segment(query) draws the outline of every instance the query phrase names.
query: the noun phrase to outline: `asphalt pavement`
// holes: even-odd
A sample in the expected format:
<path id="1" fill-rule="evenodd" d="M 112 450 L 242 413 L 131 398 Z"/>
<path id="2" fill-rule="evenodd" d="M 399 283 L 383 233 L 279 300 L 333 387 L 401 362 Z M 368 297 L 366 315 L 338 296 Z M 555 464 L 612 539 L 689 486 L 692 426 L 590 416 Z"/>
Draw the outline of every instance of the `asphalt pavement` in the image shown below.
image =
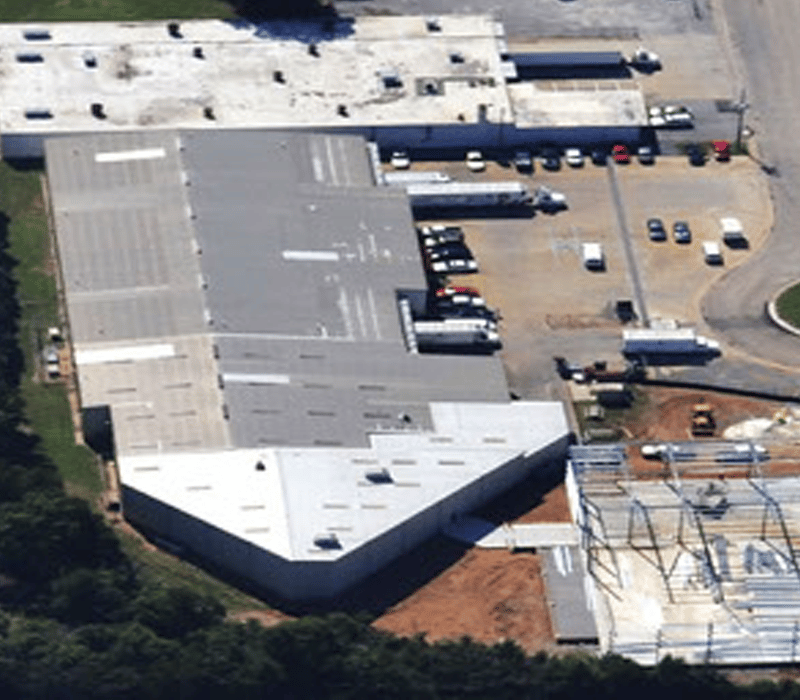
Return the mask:
<path id="1" fill-rule="evenodd" d="M 800 279 L 800 247 L 797 242 L 797 223 L 800 219 L 800 201 L 797 194 L 800 183 L 800 146 L 793 136 L 800 111 L 800 87 L 796 79 L 796 67 L 800 62 L 800 43 L 796 40 L 800 25 L 800 4 L 795 0 L 772 0 L 765 2 L 750 0 L 722 0 L 733 45 L 743 59 L 740 64 L 741 78 L 749 106 L 744 122 L 754 130 L 757 141 L 757 158 L 770 178 L 775 214 L 774 230 L 763 248 L 755 252 L 747 263 L 730 271 L 710 291 L 702 302 L 703 316 L 713 331 L 742 353 L 790 370 L 797 367 L 800 356 L 800 340 L 775 328 L 766 315 L 766 304 L 780 288 L 794 279 Z M 797 384 L 799 377 L 790 380 Z"/>

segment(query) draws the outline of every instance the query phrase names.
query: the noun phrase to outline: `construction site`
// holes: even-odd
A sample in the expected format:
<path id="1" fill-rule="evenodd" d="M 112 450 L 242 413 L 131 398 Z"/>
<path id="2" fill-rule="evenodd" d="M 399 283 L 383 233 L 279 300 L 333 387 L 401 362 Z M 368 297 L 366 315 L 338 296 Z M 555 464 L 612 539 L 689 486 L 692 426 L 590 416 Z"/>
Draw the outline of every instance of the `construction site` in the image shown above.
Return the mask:
<path id="1" fill-rule="evenodd" d="M 713 439 L 626 446 L 619 444 L 572 447 L 567 474 L 567 490 L 574 520 L 578 525 L 587 573 L 588 599 L 593 601 L 600 648 L 650 666 L 670 654 L 693 663 L 732 665 L 796 663 L 800 638 L 800 576 L 796 556 L 800 535 L 800 478 L 780 474 L 797 469 L 787 459 L 788 443 L 762 434 L 760 441 Z"/>

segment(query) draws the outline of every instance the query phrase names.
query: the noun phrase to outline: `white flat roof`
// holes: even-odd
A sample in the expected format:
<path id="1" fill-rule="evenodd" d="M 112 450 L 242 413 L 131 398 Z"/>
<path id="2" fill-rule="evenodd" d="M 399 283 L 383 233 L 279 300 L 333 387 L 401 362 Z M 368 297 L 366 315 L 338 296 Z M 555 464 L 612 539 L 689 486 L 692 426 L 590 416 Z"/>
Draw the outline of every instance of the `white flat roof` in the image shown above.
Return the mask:
<path id="1" fill-rule="evenodd" d="M 158 454 L 119 457 L 120 478 L 123 484 L 236 536 L 290 560 L 334 561 L 513 459 L 540 451 L 569 432 L 562 406 L 554 402 L 515 402 L 507 404 L 463 403 L 432 403 L 433 431 L 373 435 L 370 449 L 281 448 L 272 450 L 237 450 L 176 454 Z M 313 544 L 319 534 L 335 534 L 342 548 L 324 549 Z M 365 474 L 385 469 L 392 480 L 373 484 Z"/>
<path id="2" fill-rule="evenodd" d="M 439 20 L 440 31 L 428 31 L 426 17 L 364 17 L 356 22 L 341 20 L 331 34 L 314 37 L 314 25 L 283 23 L 255 25 L 244 22 L 205 20 L 180 22 L 180 39 L 169 35 L 166 22 L 14 24 L 0 25 L 0 130 L 5 133 L 100 132 L 143 128 L 254 127 L 339 127 L 478 122 L 481 104 L 490 122 L 512 121 L 501 64 L 502 28 L 488 16 L 446 15 Z M 101 104 L 105 119 L 92 116 L 91 104 Z M 41 39 L 27 40 L 24 34 L 33 28 Z"/>

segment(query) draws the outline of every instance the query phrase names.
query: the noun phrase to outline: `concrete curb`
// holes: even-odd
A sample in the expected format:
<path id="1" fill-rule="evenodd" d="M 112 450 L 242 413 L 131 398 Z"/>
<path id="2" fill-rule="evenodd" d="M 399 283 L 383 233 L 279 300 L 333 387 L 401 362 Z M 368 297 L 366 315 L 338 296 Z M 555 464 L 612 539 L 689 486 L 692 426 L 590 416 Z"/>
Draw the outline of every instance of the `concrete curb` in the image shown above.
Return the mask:
<path id="1" fill-rule="evenodd" d="M 793 335 L 800 337 L 800 329 L 793 325 L 781 319 L 777 311 L 777 299 L 787 290 L 800 284 L 798 281 L 793 281 L 778 290 L 768 302 L 766 308 L 769 319 L 775 325 L 782 330 Z"/>

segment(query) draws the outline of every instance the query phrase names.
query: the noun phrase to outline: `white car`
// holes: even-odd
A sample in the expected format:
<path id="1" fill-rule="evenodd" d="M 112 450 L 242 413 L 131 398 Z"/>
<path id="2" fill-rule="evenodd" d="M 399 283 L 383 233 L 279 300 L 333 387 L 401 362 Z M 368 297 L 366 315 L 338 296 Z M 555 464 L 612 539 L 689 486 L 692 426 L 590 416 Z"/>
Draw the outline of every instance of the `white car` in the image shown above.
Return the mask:
<path id="1" fill-rule="evenodd" d="M 470 171 L 475 172 L 480 172 L 486 169 L 486 164 L 481 151 L 474 150 L 468 152 L 466 155 L 466 163 Z"/>
<path id="2" fill-rule="evenodd" d="M 400 150 L 392 152 L 390 160 L 392 167 L 399 170 L 403 169 L 407 169 L 410 167 L 411 161 L 410 157 L 407 151 L 403 150 Z"/>
<path id="3" fill-rule="evenodd" d="M 584 156 L 579 148 L 567 148 L 564 153 L 564 158 L 567 164 L 573 167 L 581 167 L 584 163 Z"/>

